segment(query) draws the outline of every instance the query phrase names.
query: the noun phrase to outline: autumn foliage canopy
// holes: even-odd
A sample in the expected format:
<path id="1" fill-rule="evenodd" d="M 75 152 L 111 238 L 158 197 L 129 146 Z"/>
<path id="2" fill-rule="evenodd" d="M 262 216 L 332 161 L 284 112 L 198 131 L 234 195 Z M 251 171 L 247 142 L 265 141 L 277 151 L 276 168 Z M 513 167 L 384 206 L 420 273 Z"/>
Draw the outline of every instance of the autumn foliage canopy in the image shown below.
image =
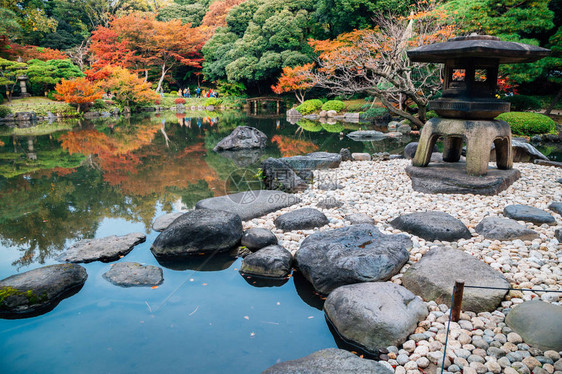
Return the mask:
<path id="1" fill-rule="evenodd" d="M 304 100 L 306 91 L 314 87 L 314 82 L 310 73 L 314 65 L 312 62 L 301 66 L 283 68 L 282 74 L 278 80 L 277 84 L 271 87 L 274 93 L 279 94 L 286 92 L 294 92 L 297 99 L 301 104 Z"/>
<path id="2" fill-rule="evenodd" d="M 84 77 L 74 79 L 70 80 L 62 79 L 60 83 L 57 84 L 55 88 L 56 92 L 55 97 L 59 100 L 69 103 L 78 105 L 78 110 L 79 112 L 88 104 L 102 98 L 103 92 L 98 85 L 89 81 Z"/>

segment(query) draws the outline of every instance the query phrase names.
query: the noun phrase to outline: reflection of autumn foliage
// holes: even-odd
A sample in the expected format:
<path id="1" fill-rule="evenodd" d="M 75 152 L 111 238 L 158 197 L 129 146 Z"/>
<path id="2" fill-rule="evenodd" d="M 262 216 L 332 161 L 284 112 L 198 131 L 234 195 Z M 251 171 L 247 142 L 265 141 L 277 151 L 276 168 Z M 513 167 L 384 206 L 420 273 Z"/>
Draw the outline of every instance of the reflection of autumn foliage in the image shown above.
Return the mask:
<path id="1" fill-rule="evenodd" d="M 303 140 L 290 138 L 286 136 L 278 135 L 274 135 L 271 140 L 274 144 L 276 142 L 283 157 L 287 157 L 304 154 L 316 151 L 319 147 L 315 144 L 310 141 Z"/>

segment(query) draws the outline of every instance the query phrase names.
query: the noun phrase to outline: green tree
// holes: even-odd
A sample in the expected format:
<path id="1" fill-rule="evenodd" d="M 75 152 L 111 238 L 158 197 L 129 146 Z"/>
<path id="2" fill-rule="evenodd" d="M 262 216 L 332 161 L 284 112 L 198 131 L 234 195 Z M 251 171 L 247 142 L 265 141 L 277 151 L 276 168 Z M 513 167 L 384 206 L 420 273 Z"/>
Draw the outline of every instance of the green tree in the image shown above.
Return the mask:
<path id="1" fill-rule="evenodd" d="M 167 21 L 175 19 L 181 19 L 183 23 L 190 23 L 194 27 L 200 26 L 203 18 L 208 10 L 208 7 L 203 3 L 197 3 L 182 5 L 183 4 L 174 3 L 170 5 L 159 10 L 158 13 L 157 19 L 161 21 Z"/>
<path id="2" fill-rule="evenodd" d="M 35 59 L 28 61 L 28 69 L 26 75 L 28 76 L 33 90 L 37 85 L 44 93 L 53 88 L 56 84 L 60 82 L 62 78 L 69 79 L 85 76 L 80 70 L 80 69 L 69 60 L 53 60 L 43 61 Z"/>
<path id="3" fill-rule="evenodd" d="M 6 90 L 6 96 L 10 102 L 15 87 L 18 81 L 18 77 L 26 73 L 27 69 L 27 64 L 22 62 L 12 61 L 0 58 L 0 85 L 4 85 Z"/>

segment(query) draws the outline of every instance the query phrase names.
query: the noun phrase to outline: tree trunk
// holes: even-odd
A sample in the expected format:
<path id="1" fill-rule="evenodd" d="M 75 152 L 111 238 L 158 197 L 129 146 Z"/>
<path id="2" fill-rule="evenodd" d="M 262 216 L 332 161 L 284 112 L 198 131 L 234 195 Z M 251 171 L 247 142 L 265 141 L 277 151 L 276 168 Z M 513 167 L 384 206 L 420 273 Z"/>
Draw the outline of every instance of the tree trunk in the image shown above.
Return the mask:
<path id="1" fill-rule="evenodd" d="M 385 97 L 379 93 L 375 93 L 375 94 L 381 101 L 386 108 L 391 112 L 399 116 L 409 120 L 414 124 L 420 127 L 421 127 L 425 124 L 420 119 L 402 110 L 396 109 L 398 108 L 393 107 L 391 103 L 387 101 Z"/>
<path id="2" fill-rule="evenodd" d="M 549 106 L 545 112 L 543 113 L 546 115 L 550 115 L 551 112 L 554 108 L 556 104 L 562 97 L 562 86 L 556 95 L 551 102 Z"/>
<path id="3" fill-rule="evenodd" d="M 304 101 L 305 93 L 301 91 L 297 90 L 296 92 L 295 90 L 295 95 L 299 103 L 302 104 Z"/>
<path id="4" fill-rule="evenodd" d="M 145 69 L 145 80 L 143 81 L 147 82 L 148 80 L 148 69 Z"/>
<path id="5" fill-rule="evenodd" d="M 157 89 L 156 87 L 156 92 L 158 92 L 162 90 L 162 84 L 166 74 L 168 70 L 166 69 L 166 65 L 165 62 L 162 66 L 162 71 L 161 76 L 158 82 Z"/>

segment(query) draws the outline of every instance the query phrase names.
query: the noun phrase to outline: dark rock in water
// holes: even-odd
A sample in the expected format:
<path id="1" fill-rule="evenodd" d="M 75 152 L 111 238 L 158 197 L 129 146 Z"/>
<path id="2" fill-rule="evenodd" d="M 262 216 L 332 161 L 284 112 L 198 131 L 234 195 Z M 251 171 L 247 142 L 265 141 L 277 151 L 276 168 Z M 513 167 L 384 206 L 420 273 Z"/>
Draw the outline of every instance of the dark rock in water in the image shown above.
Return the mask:
<path id="1" fill-rule="evenodd" d="M 340 335 L 345 339 L 361 346 L 370 352 L 375 352 L 379 349 L 391 346 L 398 346 L 405 342 L 410 334 L 416 329 L 418 322 L 424 319 L 428 314 L 427 308 L 423 301 L 405 288 L 390 282 L 367 282 L 343 286 L 336 289 L 328 296 L 324 305 L 325 313 Z"/>
<path id="2" fill-rule="evenodd" d="M 514 182 L 520 178 L 520 173 L 517 169 L 505 170 L 500 170 L 496 168 L 489 168 L 486 176 L 473 177 L 466 173 L 466 164 L 463 162 L 455 163 L 432 163 L 427 167 L 416 167 L 411 165 L 406 167 L 406 172 L 411 179 L 413 188 L 416 191 L 426 193 L 443 193 L 464 194 L 495 195 L 511 186 Z"/>
<path id="3" fill-rule="evenodd" d="M 548 160 L 548 158 L 539 151 L 533 146 L 529 143 L 513 139 L 512 140 L 513 162 L 532 163 L 536 160 Z M 495 145 L 492 143 L 492 149 L 490 155 L 490 162 L 496 162 Z"/>
<path id="4" fill-rule="evenodd" d="M 221 151 L 220 155 L 233 161 L 235 165 L 241 168 L 246 168 L 256 164 L 260 162 L 260 158 L 265 154 L 265 150 L 262 147 L 257 149 L 247 149 L 231 151 Z"/>
<path id="5" fill-rule="evenodd" d="M 61 300 L 78 292 L 86 281 L 87 275 L 86 269 L 79 265 L 73 264 L 59 264 L 55 265 L 46 266 L 11 276 L 0 281 L 0 318 L 23 318 L 30 317 L 45 313 L 53 309 Z"/>
<path id="6" fill-rule="evenodd" d="M 316 291 L 312 285 L 298 270 L 294 270 L 292 276 L 295 288 L 299 296 L 305 303 L 314 308 L 318 310 L 323 310 L 323 307 L 325 298 L 316 292 Z"/>
<path id="7" fill-rule="evenodd" d="M 146 241 L 146 236 L 141 233 L 131 233 L 131 234 L 120 236 L 113 236 L 97 239 L 87 239 L 79 241 L 71 246 L 61 255 L 56 259 L 61 262 L 84 263 L 88 263 L 93 261 L 112 262 L 128 254 L 136 245 Z"/>
<path id="8" fill-rule="evenodd" d="M 302 208 L 282 215 L 275 219 L 274 223 L 276 227 L 285 231 L 310 229 L 323 226 L 329 223 L 327 217 L 321 212 L 312 208 Z"/>
<path id="9" fill-rule="evenodd" d="M 343 202 L 336 199 L 332 197 L 322 199 L 320 202 L 317 203 L 317 207 L 323 209 L 330 209 L 339 208 L 343 206 L 344 204 Z"/>
<path id="10" fill-rule="evenodd" d="M 269 230 L 262 228 L 252 228 L 246 231 L 245 231 L 240 243 L 251 251 L 254 252 L 260 249 L 268 246 L 277 244 L 278 240 L 274 233 Z"/>
<path id="11" fill-rule="evenodd" d="M 179 211 L 181 212 L 176 212 L 170 213 L 157 217 L 152 225 L 153 230 L 158 231 L 162 231 L 168 227 L 173 221 L 182 215 L 186 213 L 186 211 Z"/>
<path id="12" fill-rule="evenodd" d="M 292 256 L 290 252 L 284 248 L 278 245 L 272 245 L 261 249 L 245 257 L 242 263 L 240 271 L 241 273 L 246 274 L 256 275 L 264 277 L 281 278 L 286 277 L 291 272 L 292 266 Z"/>
<path id="13" fill-rule="evenodd" d="M 341 157 L 341 161 L 352 161 L 352 158 L 350 150 L 347 148 L 342 148 L 339 153 Z"/>
<path id="14" fill-rule="evenodd" d="M 262 374 L 342 374 L 347 373 L 368 374 L 392 374 L 392 370 L 373 360 L 363 359 L 354 354 L 342 349 L 333 348 L 330 348 L 315 352 L 305 357 L 298 359 L 279 363 L 263 371 Z"/>
<path id="15" fill-rule="evenodd" d="M 344 218 L 348 221 L 353 225 L 356 224 L 365 224 L 363 223 L 369 224 L 373 224 L 376 222 L 371 217 L 364 213 L 355 213 L 347 216 Z"/>
<path id="16" fill-rule="evenodd" d="M 408 144 L 407 144 L 405 148 L 403 153 L 405 158 L 409 159 L 413 159 L 417 150 L 418 144 L 420 143 L 416 142 L 412 142 Z M 434 154 L 435 152 L 439 152 L 437 145 L 435 145 L 433 150 Z"/>
<path id="17" fill-rule="evenodd" d="M 210 255 L 207 254 L 203 255 L 164 257 L 156 257 L 157 263 L 166 268 L 177 271 L 191 270 L 200 271 L 211 271 L 211 272 L 224 270 L 230 268 L 233 263 L 238 259 L 238 248 L 233 248 L 232 250 L 225 252 L 218 253 Z"/>
<path id="18" fill-rule="evenodd" d="M 532 240 L 539 237 L 538 233 L 518 223 L 517 221 L 510 219 L 495 217 L 486 217 L 475 228 L 476 232 L 488 239 L 499 240 L 513 240 L 517 239 L 524 240 Z"/>
<path id="19" fill-rule="evenodd" d="M 545 211 L 535 207 L 524 205 L 518 204 L 513 205 L 509 205 L 504 208 L 503 214 L 508 217 L 513 219 L 522 221 L 531 222 L 539 225 L 545 223 L 552 225 L 556 224 L 556 221 L 552 215 Z"/>
<path id="20" fill-rule="evenodd" d="M 342 228 L 315 233 L 304 240 L 296 254 L 295 259 L 301 273 L 320 293 L 327 294 L 336 288 L 344 285 L 363 282 L 385 281 L 398 273 L 409 257 L 408 250 L 412 248 L 412 241 L 405 235 L 384 235 L 374 225 L 366 224 L 358 224 Z"/>
<path id="21" fill-rule="evenodd" d="M 153 286 L 160 285 L 163 281 L 163 273 L 161 268 L 150 265 L 144 265 L 134 262 L 121 262 L 112 264 L 110 270 L 103 274 L 103 278 L 116 285 L 124 287 L 145 286 Z"/>
<path id="22" fill-rule="evenodd" d="M 562 202 L 554 202 L 550 204 L 548 208 L 553 211 L 560 215 L 562 215 Z"/>
<path id="23" fill-rule="evenodd" d="M 176 220 L 156 238 L 151 248 L 152 253 L 157 257 L 168 257 L 183 256 L 223 252 L 227 251 L 238 245 L 243 234 L 242 225 L 242 221 L 238 215 L 225 211 L 206 209 L 196 209 L 183 215 Z"/>
<path id="24" fill-rule="evenodd" d="M 501 273 L 495 270 L 485 263 L 463 251 L 449 248 L 440 247 L 431 250 L 424 255 L 420 261 L 412 265 L 404 274 L 402 281 L 404 286 L 427 301 L 433 300 L 439 304 L 450 304 L 453 286 L 456 280 L 464 281 L 471 285 L 483 285 L 490 287 L 502 288 L 497 290 L 465 288 L 463 296 L 463 310 L 479 313 L 480 312 L 493 311 L 500 303 L 507 292 L 507 288 L 510 287 L 509 283 Z"/>
<path id="25" fill-rule="evenodd" d="M 462 238 L 467 239 L 471 238 L 470 230 L 459 220 L 446 213 L 437 211 L 428 211 L 426 212 L 420 212 L 412 213 L 400 216 L 390 222 L 393 227 L 403 231 L 405 231 L 429 241 L 437 240 L 448 241 L 455 241 Z"/>
<path id="26" fill-rule="evenodd" d="M 312 180 L 312 172 L 309 170 L 302 170 L 298 173 L 287 163 L 282 159 L 269 158 L 262 163 L 263 181 L 267 189 L 272 190 L 279 190 L 291 192 L 305 190 L 308 186 L 308 182 Z"/>
<path id="27" fill-rule="evenodd" d="M 267 141 L 267 136 L 259 130 L 255 128 L 247 126 L 238 126 L 232 133 L 222 140 L 214 147 L 213 151 L 221 151 L 228 150 L 232 151 L 237 150 L 257 148 L 264 148 Z"/>
<path id="28" fill-rule="evenodd" d="M 312 170 L 334 168 L 338 168 L 342 160 L 341 155 L 337 153 L 319 152 L 315 152 L 302 156 L 298 156 L 286 157 L 282 158 L 283 162 L 289 165 L 289 167 L 296 171 L 297 173 L 302 170 Z"/>
<path id="29" fill-rule="evenodd" d="M 561 329 L 562 323 L 562 306 L 551 304 L 536 300 L 524 302 L 514 307 L 506 316 L 506 324 L 524 339 L 525 343 L 532 345 L 545 351 L 547 350 L 562 351 L 562 333 Z"/>
<path id="30" fill-rule="evenodd" d="M 281 287 L 289 281 L 290 277 L 277 278 L 267 277 L 257 275 L 247 274 L 240 272 L 240 274 L 247 283 L 253 287 L 262 288 Z"/>
<path id="31" fill-rule="evenodd" d="M 354 131 L 346 135 L 353 140 L 358 141 L 362 141 L 381 140 L 386 138 L 388 136 L 384 133 L 379 131 L 371 130 L 366 130 L 362 131 Z"/>
<path id="32" fill-rule="evenodd" d="M 262 190 L 254 190 L 234 194 L 204 199 L 196 203 L 196 209 L 201 209 L 224 210 L 238 215 L 244 221 L 250 220 L 298 203 L 302 200 L 294 195 L 285 193 L 280 191 Z"/>

